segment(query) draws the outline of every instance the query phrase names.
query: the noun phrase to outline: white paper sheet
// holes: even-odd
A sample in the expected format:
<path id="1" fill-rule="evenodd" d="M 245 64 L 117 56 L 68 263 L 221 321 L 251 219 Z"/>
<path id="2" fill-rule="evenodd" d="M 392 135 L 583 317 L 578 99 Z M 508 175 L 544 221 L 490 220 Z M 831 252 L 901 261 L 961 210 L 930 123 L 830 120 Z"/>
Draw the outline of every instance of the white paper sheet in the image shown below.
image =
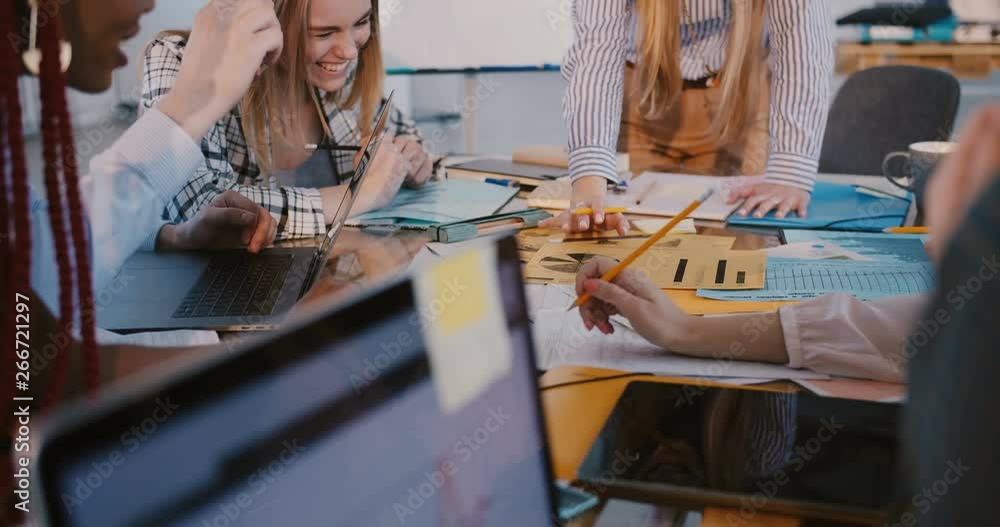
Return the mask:
<path id="1" fill-rule="evenodd" d="M 670 353 L 650 343 L 638 334 L 619 324 L 614 335 L 604 335 L 596 331 L 588 332 L 584 326 L 578 311 L 544 310 L 535 314 L 533 327 L 538 367 L 544 370 L 563 365 L 574 365 L 609 368 L 627 371 L 646 372 L 661 375 L 684 376 L 703 378 L 733 377 L 738 378 L 753 378 L 759 382 L 772 379 L 829 379 L 828 375 L 806 370 L 799 370 L 777 365 L 753 362 L 692 358 Z"/>
<path id="2" fill-rule="evenodd" d="M 215 331 L 199 330 L 182 330 L 138 333 L 124 335 L 104 330 L 98 329 L 97 339 L 100 344 L 123 345 L 132 345 L 154 347 L 177 347 L 206 346 L 216 344 L 220 342 L 218 335 Z"/>

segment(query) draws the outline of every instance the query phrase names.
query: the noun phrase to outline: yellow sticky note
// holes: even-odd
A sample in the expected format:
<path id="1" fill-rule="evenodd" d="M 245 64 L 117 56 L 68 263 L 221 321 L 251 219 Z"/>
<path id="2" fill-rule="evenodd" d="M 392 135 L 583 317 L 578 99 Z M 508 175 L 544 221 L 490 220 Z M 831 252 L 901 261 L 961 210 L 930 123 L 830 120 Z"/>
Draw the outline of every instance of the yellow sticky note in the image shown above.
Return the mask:
<path id="1" fill-rule="evenodd" d="M 476 251 L 469 251 L 449 259 L 431 269 L 429 280 L 440 298 L 431 299 L 431 310 L 440 312 L 437 319 L 440 331 L 446 336 L 451 335 L 486 315 L 487 306 L 481 260 L 483 255 Z"/>
<path id="2" fill-rule="evenodd" d="M 499 282 L 496 248 L 492 244 L 483 246 L 448 258 L 414 277 L 414 287 L 433 379 L 441 408 L 446 413 L 454 413 L 474 401 L 492 384 L 510 373 L 513 362 L 513 354 Z"/>

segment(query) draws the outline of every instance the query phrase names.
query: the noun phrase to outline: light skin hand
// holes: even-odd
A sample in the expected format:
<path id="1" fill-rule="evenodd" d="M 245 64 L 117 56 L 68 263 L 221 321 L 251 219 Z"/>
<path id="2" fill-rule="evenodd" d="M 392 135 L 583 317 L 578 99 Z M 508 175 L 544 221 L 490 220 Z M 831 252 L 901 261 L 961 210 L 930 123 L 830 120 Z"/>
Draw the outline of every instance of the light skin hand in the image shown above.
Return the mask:
<path id="1" fill-rule="evenodd" d="M 282 50 L 283 38 L 272 0 L 212 0 L 197 13 L 185 50 L 184 59 L 174 87 L 158 104 L 158 108 L 176 122 L 198 143 L 211 126 L 234 107 L 245 93 L 262 66 L 277 59 Z"/>
<path id="2" fill-rule="evenodd" d="M 744 314 L 719 317 L 701 317 L 688 315 L 669 299 L 660 289 L 641 272 L 627 268 L 608 284 L 599 278 L 617 263 L 604 257 L 596 257 L 583 265 L 577 276 L 576 283 L 577 296 L 589 291 L 593 297 L 579 308 L 586 329 L 598 328 L 604 334 L 615 333 L 609 317 L 620 314 L 628 319 L 635 331 L 655 345 L 671 352 L 698 357 L 714 357 L 726 353 L 738 360 L 758 361 L 782 364 L 789 361 L 778 313 Z M 747 333 L 747 327 L 753 327 L 752 338 Z M 734 343 L 739 343 L 738 353 L 733 352 Z"/>
<path id="3" fill-rule="evenodd" d="M 973 203 L 1000 171 L 1000 104 L 993 104 L 976 114 L 961 134 L 962 139 L 958 148 L 935 172 L 928 183 L 926 204 L 928 225 L 932 234 L 927 246 L 932 257 L 939 261 L 959 226 Z"/>
<path id="4" fill-rule="evenodd" d="M 363 212 L 378 209 L 389 204 L 398 192 L 408 174 L 413 171 L 412 165 L 402 154 L 393 137 L 387 135 L 383 139 L 369 167 L 369 173 L 362 184 L 354 211 Z"/>
<path id="5" fill-rule="evenodd" d="M 245 246 L 249 252 L 255 253 L 272 244 L 276 234 L 277 223 L 264 208 L 235 191 L 227 191 L 218 196 L 207 206 L 198 211 L 194 218 L 181 224 L 164 226 L 158 235 L 156 247 L 161 251 L 184 251 L 240 245 Z"/>
<path id="6" fill-rule="evenodd" d="M 730 204 L 745 200 L 737 213 L 743 216 L 751 215 L 755 218 L 762 218 L 774 209 L 776 218 L 784 218 L 791 212 L 796 212 L 800 218 L 805 217 L 810 200 L 810 193 L 803 190 L 787 186 L 768 183 L 750 183 L 735 188 L 730 193 L 726 202 Z"/>
<path id="7" fill-rule="evenodd" d="M 560 214 L 545 220 L 538 225 L 543 228 L 560 229 L 566 233 L 583 232 L 594 230 L 615 230 L 622 236 L 627 235 L 629 231 L 629 223 L 621 213 L 605 215 L 605 208 L 607 189 L 607 180 L 599 176 L 587 176 L 579 178 L 573 182 L 572 188 L 571 209 L 590 207 L 594 212 L 589 215 L 575 215 L 568 211 L 564 211 Z"/>
<path id="8" fill-rule="evenodd" d="M 417 188 L 423 185 L 431 178 L 433 171 L 433 162 L 430 157 L 419 143 L 414 139 L 409 137 L 397 136 L 392 141 L 399 147 L 401 155 L 409 162 L 411 169 L 408 173 L 404 182 L 404 185 L 409 188 Z"/>
<path id="9" fill-rule="evenodd" d="M 595 257 L 582 266 L 576 277 L 576 292 L 579 297 L 588 291 L 593 297 L 579 308 L 585 325 L 589 329 L 597 328 L 605 334 L 613 333 L 614 329 L 609 320 L 610 316 L 620 314 L 630 321 L 635 330 L 650 341 L 665 348 L 673 348 L 692 318 L 675 306 L 646 275 L 632 268 L 627 268 L 609 283 L 599 279 L 618 263 L 605 257 Z"/>

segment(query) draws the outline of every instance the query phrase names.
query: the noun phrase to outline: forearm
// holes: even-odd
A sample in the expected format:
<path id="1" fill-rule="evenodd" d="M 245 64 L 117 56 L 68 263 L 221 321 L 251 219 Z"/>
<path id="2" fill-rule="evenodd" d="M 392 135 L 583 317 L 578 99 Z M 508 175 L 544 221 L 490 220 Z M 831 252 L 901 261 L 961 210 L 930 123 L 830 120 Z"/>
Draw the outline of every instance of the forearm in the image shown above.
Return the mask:
<path id="1" fill-rule="evenodd" d="M 675 341 L 668 347 L 672 351 L 693 356 L 716 359 L 753 361 L 783 364 L 788 363 L 788 355 L 781 323 L 777 312 L 759 313 L 704 317 L 690 316 L 684 324 L 684 329 Z"/>
<path id="2" fill-rule="evenodd" d="M 629 16 L 632 5 L 624 0 L 577 0 L 574 11 L 573 22 L 576 39 L 567 53 L 562 75 L 568 83 L 563 103 L 563 114 L 568 133 L 569 171 L 572 179 L 598 175 L 612 181 L 618 181 L 615 150 L 620 123 L 624 84 L 624 69 L 630 42 Z"/>
<path id="3" fill-rule="evenodd" d="M 327 225 L 332 224 L 335 220 L 336 214 L 345 196 L 348 186 L 349 185 L 340 185 L 320 188 L 319 193 L 323 206 L 324 221 Z M 368 211 L 360 208 L 360 199 L 351 210 L 355 214 Z"/>
<path id="4" fill-rule="evenodd" d="M 771 24 L 772 51 L 770 61 L 772 76 L 770 95 L 770 153 L 767 165 L 766 177 L 769 182 L 811 191 L 814 185 L 827 117 L 835 53 L 834 31 L 826 2 L 768 2 L 768 13 Z"/>
<path id="5" fill-rule="evenodd" d="M 91 160 L 88 174 L 81 179 L 81 195 L 85 202 L 93 247 L 95 287 L 99 292 L 115 275 L 125 260 L 138 249 L 146 245 L 163 223 L 161 212 L 165 204 L 174 197 L 203 159 L 200 149 L 169 117 L 159 112 L 147 112 L 118 139 L 112 147 Z"/>

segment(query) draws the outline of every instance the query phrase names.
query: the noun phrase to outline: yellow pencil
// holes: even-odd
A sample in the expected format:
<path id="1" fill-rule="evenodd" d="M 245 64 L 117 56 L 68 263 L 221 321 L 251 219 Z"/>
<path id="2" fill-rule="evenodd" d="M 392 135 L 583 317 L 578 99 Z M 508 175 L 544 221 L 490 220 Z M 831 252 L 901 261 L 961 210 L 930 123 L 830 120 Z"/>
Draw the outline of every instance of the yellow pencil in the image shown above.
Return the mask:
<path id="1" fill-rule="evenodd" d="M 605 214 L 609 214 L 624 213 L 629 210 L 625 207 L 609 207 L 604 210 Z M 577 215 L 589 215 L 593 213 L 593 209 L 588 207 L 584 208 L 579 208 L 572 210 L 572 214 Z"/>
<path id="2" fill-rule="evenodd" d="M 710 189 L 701 196 L 690 204 L 682 211 L 648 239 L 640 246 L 602 276 L 601 280 L 609 282 L 619 275 L 623 270 L 668 233 L 672 229 L 687 217 L 704 202 L 709 199 L 714 192 L 714 189 Z M 582 305 L 592 297 L 591 293 L 586 292 L 578 298 L 570 310 L 574 308 Z"/>
<path id="3" fill-rule="evenodd" d="M 927 226 L 914 226 L 912 227 L 893 227 L 884 229 L 883 232 L 887 233 L 906 234 L 928 234 L 929 232 Z"/>

